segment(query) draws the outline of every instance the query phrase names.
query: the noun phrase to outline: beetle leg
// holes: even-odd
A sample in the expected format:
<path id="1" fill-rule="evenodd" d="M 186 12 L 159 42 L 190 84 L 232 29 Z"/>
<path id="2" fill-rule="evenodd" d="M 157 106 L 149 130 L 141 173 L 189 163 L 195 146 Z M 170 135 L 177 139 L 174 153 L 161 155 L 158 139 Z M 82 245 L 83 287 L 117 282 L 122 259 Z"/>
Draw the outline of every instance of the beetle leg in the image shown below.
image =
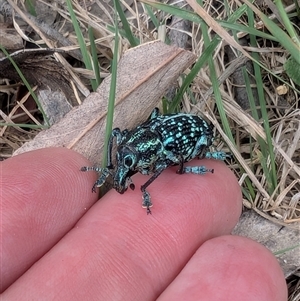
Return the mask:
<path id="1" fill-rule="evenodd" d="M 146 183 L 141 186 L 142 198 L 143 199 L 142 203 L 142 207 L 147 209 L 147 214 L 151 214 L 150 206 L 151 207 L 153 206 L 151 200 L 150 194 L 146 191 L 146 189 L 162 172 L 164 170 L 168 167 L 166 164 L 162 164 L 156 171 L 152 176 Z"/>
<path id="2" fill-rule="evenodd" d="M 100 177 L 97 180 L 94 184 L 92 188 L 92 192 L 96 192 L 96 187 L 101 187 L 105 182 L 107 177 L 110 175 L 112 176 L 112 172 L 107 168 L 93 167 L 86 167 L 86 166 L 81 168 L 81 171 L 96 171 L 97 173 L 101 173 Z"/>
<path id="3" fill-rule="evenodd" d="M 219 160 L 223 160 L 223 162 L 226 158 L 230 158 L 231 156 L 231 155 L 224 153 L 226 152 L 221 151 L 218 151 L 214 152 L 208 152 L 205 154 L 205 158 L 211 159 L 211 158 Z"/>
<path id="4" fill-rule="evenodd" d="M 121 143 L 122 139 L 122 133 L 119 128 L 114 128 L 116 129 L 113 129 L 109 139 L 107 151 L 107 168 L 109 169 L 113 169 L 114 167 L 112 163 L 112 154 L 113 142 L 113 138 L 116 137 L 117 143 L 118 146 Z"/>
<path id="5" fill-rule="evenodd" d="M 183 172 L 181 173 L 185 173 L 200 174 L 204 174 L 208 172 L 214 173 L 214 169 L 208 169 L 204 166 L 195 166 L 193 167 L 189 166 L 185 166 L 187 167 L 183 167 Z"/>
<path id="6" fill-rule="evenodd" d="M 149 118 L 151 120 L 158 117 L 160 115 L 161 115 L 159 111 L 159 108 L 155 107 L 152 112 Z"/>
<path id="7" fill-rule="evenodd" d="M 147 216 L 148 214 L 152 214 L 150 208 L 151 207 L 154 205 L 152 204 L 150 194 L 145 190 L 141 192 L 143 192 L 143 197 L 142 195 L 143 200 L 142 205 L 143 208 L 146 208 L 147 212 Z"/>
<path id="8" fill-rule="evenodd" d="M 180 160 L 179 165 L 180 165 L 178 170 L 177 171 L 178 174 L 183 174 L 184 172 L 184 160 L 182 155 L 180 155 Z"/>

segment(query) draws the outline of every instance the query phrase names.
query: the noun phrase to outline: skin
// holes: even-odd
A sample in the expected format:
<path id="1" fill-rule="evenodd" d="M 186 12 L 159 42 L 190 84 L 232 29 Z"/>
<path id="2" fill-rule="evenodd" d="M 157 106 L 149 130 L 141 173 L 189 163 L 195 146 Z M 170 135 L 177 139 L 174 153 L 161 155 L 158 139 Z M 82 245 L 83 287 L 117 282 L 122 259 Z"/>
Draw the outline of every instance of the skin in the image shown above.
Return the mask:
<path id="1" fill-rule="evenodd" d="M 288 299 L 284 276 L 275 258 L 267 249 L 255 242 L 246 238 L 229 235 L 239 218 L 242 204 L 240 188 L 234 175 L 223 162 L 212 160 L 193 160 L 189 165 L 204 165 L 215 170 L 215 174 L 197 175 L 177 175 L 175 166 L 167 170 L 147 188 L 153 200 L 152 215 L 146 215 L 146 210 L 141 208 L 141 193 L 138 188 L 146 181 L 147 177 L 139 174 L 132 177 L 136 187 L 135 191 L 128 191 L 121 195 L 112 189 L 97 203 L 97 194 L 90 192 L 97 175 L 93 172 L 80 172 L 81 167 L 91 165 L 84 157 L 70 150 L 59 148 L 49 148 L 26 153 L 2 162 L 0 170 L 2 207 L 1 234 L 1 288 L 3 300 L 34 300 L 215 300 L 242 300 L 283 301 Z"/>

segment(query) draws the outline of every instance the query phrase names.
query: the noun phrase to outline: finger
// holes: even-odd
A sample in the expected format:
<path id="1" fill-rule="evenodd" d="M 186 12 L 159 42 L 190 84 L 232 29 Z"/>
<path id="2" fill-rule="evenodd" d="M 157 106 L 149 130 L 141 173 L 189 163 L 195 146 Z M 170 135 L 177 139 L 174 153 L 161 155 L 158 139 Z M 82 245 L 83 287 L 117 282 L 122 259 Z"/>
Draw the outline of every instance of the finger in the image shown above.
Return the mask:
<path id="1" fill-rule="evenodd" d="M 80 167 L 87 164 L 87 160 L 75 152 L 62 148 L 49 148 L 23 154 L 2 162 L 0 169 L 2 174 L 0 178 L 2 198 L 2 219 L 1 236 L 2 242 L 1 259 L 2 289 L 6 288 L 10 283 L 16 279 L 56 243 L 68 231 L 73 227 L 75 223 L 97 199 L 96 194 L 91 194 L 90 180 L 96 178 L 94 174 L 85 174 L 79 171 Z"/>
<path id="2" fill-rule="evenodd" d="M 275 257 L 265 248 L 261 245 L 247 238 L 235 236 L 222 236 L 210 240 L 204 243 L 198 250 L 177 277 L 164 292 L 157 301 L 172 300 L 176 301 L 179 300 L 197 300 L 216 301 L 220 300 L 243 301 L 261 300 L 268 301 L 287 301 L 287 289 L 285 279 L 282 271 Z"/>
<path id="3" fill-rule="evenodd" d="M 4 293 L 6 297 L 13 299 L 20 294 L 20 290 L 25 291 L 26 298 L 76 300 L 88 299 L 93 301 L 93 296 L 97 296 L 97 300 L 113 300 L 117 298 L 123 300 L 154 300 L 174 278 L 201 244 L 209 238 L 230 232 L 236 223 L 241 211 L 241 194 L 239 186 L 232 172 L 221 162 L 201 160 L 209 168 L 215 168 L 215 174 L 199 175 L 179 175 L 175 173 L 176 168 L 167 169 L 148 189 L 153 201 L 152 215 L 146 215 L 145 209 L 140 208 L 141 194 L 138 188 L 134 191 L 128 191 L 122 195 L 112 191 L 105 195 L 100 202 L 96 203 L 69 233 L 36 264 Z M 137 188 L 146 181 L 146 176 L 138 175 L 133 178 Z M 199 165 L 199 161 L 194 161 L 193 165 Z"/>

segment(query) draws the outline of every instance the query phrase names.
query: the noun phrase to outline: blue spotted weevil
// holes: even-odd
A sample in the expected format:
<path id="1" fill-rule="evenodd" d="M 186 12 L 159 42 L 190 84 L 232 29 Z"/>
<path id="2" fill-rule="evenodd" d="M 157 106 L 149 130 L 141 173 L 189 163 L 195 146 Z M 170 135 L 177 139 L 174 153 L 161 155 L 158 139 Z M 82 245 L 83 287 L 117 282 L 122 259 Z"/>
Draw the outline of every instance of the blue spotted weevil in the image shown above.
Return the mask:
<path id="1" fill-rule="evenodd" d="M 122 195 L 127 190 L 128 186 L 133 190 L 135 187 L 131 178 L 135 173 L 139 172 L 145 175 L 152 175 L 148 181 L 140 187 L 142 194 L 142 207 L 147 209 L 147 214 L 151 213 L 152 204 L 150 194 L 146 189 L 167 167 L 175 165 L 180 165 L 177 173 L 182 174 L 186 173 L 203 174 L 209 172 L 213 173 L 214 169 L 208 169 L 204 166 L 200 166 L 194 167 L 184 166 L 184 163 L 196 158 L 211 158 L 221 160 L 225 160 L 228 155 L 222 151 L 216 152 L 210 152 L 208 148 L 212 145 L 213 139 L 213 127 L 200 117 L 192 114 L 180 113 L 161 115 L 156 107 L 148 120 L 130 131 L 126 129 L 122 131 L 118 128 L 113 129 L 108 143 L 107 160 L 107 168 L 91 167 L 82 167 L 81 171 L 95 171 L 101 174 L 93 186 L 92 191 L 95 192 L 97 187 L 102 186 L 105 182 L 107 177 L 111 176 L 113 180 L 113 188 Z M 117 147 L 116 156 L 116 168 L 112 162 L 112 151 L 114 138 L 116 138 Z"/>

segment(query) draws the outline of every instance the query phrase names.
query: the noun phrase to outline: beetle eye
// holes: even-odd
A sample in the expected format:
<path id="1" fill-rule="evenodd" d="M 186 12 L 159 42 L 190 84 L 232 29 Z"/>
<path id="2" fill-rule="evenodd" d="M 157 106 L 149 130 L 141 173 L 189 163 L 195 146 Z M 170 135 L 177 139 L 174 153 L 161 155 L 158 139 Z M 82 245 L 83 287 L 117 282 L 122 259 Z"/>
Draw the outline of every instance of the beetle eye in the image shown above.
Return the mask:
<path id="1" fill-rule="evenodd" d="M 128 168 L 132 167 L 133 163 L 133 161 L 131 157 L 131 156 L 128 155 L 124 157 L 124 166 Z"/>

